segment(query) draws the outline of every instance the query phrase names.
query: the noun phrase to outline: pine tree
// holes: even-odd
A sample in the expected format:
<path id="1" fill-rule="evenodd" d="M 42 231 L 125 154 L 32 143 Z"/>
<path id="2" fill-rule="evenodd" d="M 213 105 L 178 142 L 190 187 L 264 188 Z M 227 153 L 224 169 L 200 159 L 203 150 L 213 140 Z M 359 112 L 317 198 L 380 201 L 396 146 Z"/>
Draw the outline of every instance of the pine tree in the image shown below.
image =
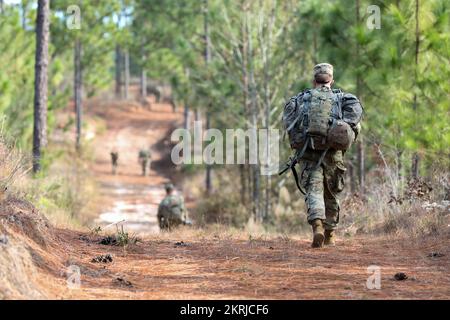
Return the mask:
<path id="1" fill-rule="evenodd" d="M 48 79 L 48 71 L 49 55 L 48 51 L 50 34 L 49 29 L 50 19 L 49 0 L 39 0 L 38 5 L 36 27 L 36 47 L 35 70 L 34 122 L 33 141 L 33 172 L 38 172 L 41 168 L 41 163 L 42 149 L 47 145 L 47 123 Z"/>

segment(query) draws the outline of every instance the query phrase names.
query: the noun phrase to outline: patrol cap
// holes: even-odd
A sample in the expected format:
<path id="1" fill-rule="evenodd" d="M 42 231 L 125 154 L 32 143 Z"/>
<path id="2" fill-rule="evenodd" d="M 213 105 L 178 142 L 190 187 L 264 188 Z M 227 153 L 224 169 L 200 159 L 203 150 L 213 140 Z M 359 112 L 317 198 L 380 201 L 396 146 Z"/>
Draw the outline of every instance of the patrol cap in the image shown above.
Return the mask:
<path id="1" fill-rule="evenodd" d="M 165 183 L 164 187 L 166 191 L 169 191 L 174 189 L 174 185 L 173 184 L 169 182 L 170 183 Z"/>
<path id="2" fill-rule="evenodd" d="M 327 63 L 322 63 L 315 65 L 313 69 L 314 78 L 319 75 L 321 74 L 325 74 L 330 76 L 333 77 L 333 67 L 331 64 Z"/>

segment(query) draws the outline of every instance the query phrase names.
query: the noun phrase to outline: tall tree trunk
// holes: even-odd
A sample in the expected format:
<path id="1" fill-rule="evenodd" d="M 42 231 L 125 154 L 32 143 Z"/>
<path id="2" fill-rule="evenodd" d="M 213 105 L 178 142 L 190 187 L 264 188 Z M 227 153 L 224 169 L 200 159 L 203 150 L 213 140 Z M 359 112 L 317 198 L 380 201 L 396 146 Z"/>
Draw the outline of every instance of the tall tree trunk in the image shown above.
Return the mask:
<path id="1" fill-rule="evenodd" d="M 242 26 L 242 55 L 243 59 L 242 64 L 243 90 L 243 101 L 244 113 L 251 124 L 251 127 L 256 129 L 257 125 L 257 105 L 254 79 L 252 61 L 253 63 L 251 38 L 249 34 L 248 25 L 248 11 L 249 9 L 246 3 L 243 3 L 242 10 L 244 13 L 244 18 Z M 260 173 L 258 164 L 250 164 L 245 166 L 248 170 L 248 184 L 242 188 L 248 187 L 250 197 L 251 195 L 252 216 L 255 221 L 261 221 L 260 216 Z M 247 145 L 247 151 L 249 150 Z"/>
<path id="2" fill-rule="evenodd" d="M 22 14 L 21 19 L 22 17 L 22 27 L 25 31 L 26 29 L 26 19 L 27 11 L 28 1 L 21 1 L 21 6 Z"/>
<path id="3" fill-rule="evenodd" d="M 419 176 L 419 168 L 420 158 L 418 153 L 416 152 L 415 152 L 412 157 L 412 164 L 411 171 L 411 175 L 413 179 L 417 179 Z"/>
<path id="4" fill-rule="evenodd" d="M 419 85 L 418 84 L 418 69 L 419 61 L 420 39 L 419 13 L 420 7 L 419 0 L 415 0 L 415 86 Z M 418 153 L 415 151 L 412 157 L 411 173 L 412 179 L 417 179 L 419 176 L 419 169 L 420 157 Z M 414 94 L 414 100 L 413 104 L 414 114 L 415 119 L 417 119 L 418 99 L 416 94 Z"/>
<path id="5" fill-rule="evenodd" d="M 253 210 L 255 218 L 255 221 L 261 222 L 262 220 L 260 206 L 260 168 L 258 164 L 253 164 L 252 167 L 252 178 L 253 192 L 252 194 Z M 254 116 L 252 123 L 252 127 L 256 129 L 257 121 L 256 116 L 255 118 Z"/>
<path id="6" fill-rule="evenodd" d="M 187 103 L 185 101 L 184 108 L 184 129 L 188 131 L 190 130 L 191 126 L 190 127 L 191 123 L 190 114 L 190 109 Z"/>
<path id="7" fill-rule="evenodd" d="M 0 0 L 0 10 L 3 15 L 4 12 L 4 0 Z"/>
<path id="8" fill-rule="evenodd" d="M 272 35 L 274 23 L 275 15 L 275 4 L 271 9 L 271 14 L 269 20 L 267 31 L 267 39 L 264 39 L 261 34 L 261 46 L 265 46 L 262 56 L 263 56 L 264 72 L 264 99 L 265 127 L 267 130 L 267 139 L 266 158 L 267 166 L 271 166 L 270 159 L 270 142 L 269 137 L 270 121 L 271 99 L 271 91 L 270 82 L 271 76 L 269 68 L 270 62 L 270 53 L 272 49 Z M 265 194 L 265 203 L 263 215 L 263 220 L 267 220 L 269 216 L 271 208 L 271 175 L 267 173 L 266 177 Z"/>
<path id="9" fill-rule="evenodd" d="M 212 165 L 208 164 L 206 165 L 205 184 L 206 192 L 207 194 L 211 194 L 212 190 Z M 207 131 L 210 127 L 211 117 L 210 112 L 207 112 L 206 117 L 206 129 Z"/>
<path id="10" fill-rule="evenodd" d="M 363 134 L 359 134 L 359 140 L 357 144 L 357 157 L 358 177 L 360 192 L 361 196 L 363 196 L 365 192 L 365 157 L 364 138 Z M 362 84 L 361 77 L 358 70 L 356 76 L 356 94 L 359 99 L 362 100 L 361 93 L 362 95 Z M 360 0 L 356 0 L 356 27 L 360 24 L 361 19 L 360 18 Z M 359 61 L 360 51 L 360 47 L 358 42 L 356 42 L 356 57 L 355 61 Z"/>
<path id="11" fill-rule="evenodd" d="M 146 65 L 146 59 L 147 59 L 144 46 L 143 44 L 141 48 L 142 54 L 141 81 L 141 95 L 144 102 L 145 103 L 147 102 L 146 97 L 147 99 L 147 84 Z"/>
<path id="12" fill-rule="evenodd" d="M 146 70 L 143 68 L 142 67 L 141 74 L 141 95 L 144 102 L 147 96 L 147 83 Z"/>
<path id="13" fill-rule="evenodd" d="M 116 45 L 115 52 L 115 92 L 116 98 L 122 98 L 122 94 L 121 90 L 122 86 L 122 63 L 121 50 L 119 45 Z"/>
<path id="14" fill-rule="evenodd" d="M 194 164 L 201 164 L 202 162 L 203 156 L 202 152 L 203 148 L 202 139 L 201 139 L 203 132 L 204 127 L 203 122 L 201 122 L 201 127 L 197 127 L 197 125 L 194 125 L 194 139 L 193 158 Z M 202 121 L 202 116 L 201 109 L 200 111 L 197 107 L 194 112 L 194 121 L 197 122 Z M 197 132 L 198 140 L 195 139 L 195 138 Z"/>
<path id="15" fill-rule="evenodd" d="M 357 153 L 358 173 L 358 177 L 360 192 L 361 196 L 363 196 L 365 192 L 365 154 L 364 141 L 364 137 L 362 134 L 358 137 L 359 141 L 357 144 Z"/>
<path id="16" fill-rule="evenodd" d="M 194 115 L 194 120 L 197 121 L 201 121 L 202 119 L 201 111 L 197 108 L 196 110 L 195 108 Z"/>
<path id="17" fill-rule="evenodd" d="M 204 0 L 204 6 L 203 10 L 204 20 L 204 45 L 205 47 L 204 52 L 204 56 L 206 68 L 208 68 L 211 60 L 210 40 L 209 29 L 209 22 L 208 17 L 209 5 L 208 0 Z M 208 164 L 206 166 L 205 187 L 207 195 L 212 192 L 212 177 L 211 179 L 212 171 L 212 166 Z M 206 127 L 207 131 L 210 128 L 211 122 L 210 106 L 208 101 L 206 113 Z"/>
<path id="18" fill-rule="evenodd" d="M 47 117 L 48 83 L 48 66 L 49 58 L 48 49 L 50 33 L 49 29 L 50 19 L 50 15 L 49 0 L 40 0 L 38 4 L 36 28 L 36 42 L 35 65 L 34 109 L 33 145 L 33 172 L 38 172 L 41 168 L 41 156 L 42 148 L 46 146 L 47 142 Z"/>
<path id="19" fill-rule="evenodd" d="M 76 115 L 76 147 L 79 151 L 81 146 L 82 124 L 82 112 L 83 114 L 82 107 L 82 64 L 81 60 L 82 52 L 82 47 L 81 40 L 77 39 L 75 43 L 74 54 L 74 77 L 75 75 L 74 84 L 74 96 Z"/>
<path id="20" fill-rule="evenodd" d="M 124 64 L 125 80 L 124 97 L 125 99 L 129 99 L 129 85 L 130 79 L 129 60 L 129 53 L 128 48 L 125 52 L 124 57 Z"/>
<path id="21" fill-rule="evenodd" d="M 209 6 L 209 2 L 208 0 L 204 0 L 203 16 L 204 20 L 204 58 L 206 66 L 208 66 L 211 60 L 211 48 L 210 50 L 211 45 L 209 31 L 209 21 L 208 16 Z"/>
<path id="22" fill-rule="evenodd" d="M 240 181 L 241 187 L 241 194 L 240 192 L 241 198 L 241 203 L 244 204 L 247 202 L 247 189 L 246 184 L 247 186 L 246 173 L 246 168 L 244 164 L 239 164 Z"/>
<path id="23" fill-rule="evenodd" d="M 256 164 L 252 166 L 253 186 L 253 193 L 252 195 L 254 216 L 256 221 L 261 222 L 260 201 L 260 172 L 258 164 Z"/>
<path id="24" fill-rule="evenodd" d="M 397 194 L 400 195 L 403 187 L 403 176 L 402 172 L 403 168 L 402 163 L 403 163 L 403 159 L 402 154 L 403 156 L 403 150 L 399 149 L 397 151 L 396 157 L 397 155 L 397 171 L 398 187 Z"/>
<path id="25" fill-rule="evenodd" d="M 256 130 L 258 123 L 258 104 L 256 92 L 256 85 L 254 76 L 253 55 L 253 50 L 252 41 L 248 31 L 248 24 L 247 26 L 247 32 L 246 32 L 248 40 L 248 60 L 249 70 L 248 74 L 249 78 L 250 98 L 251 122 L 252 129 Z M 253 192 L 252 194 L 253 210 L 255 221 L 261 222 L 260 201 L 260 171 L 259 164 L 257 163 L 252 165 L 253 183 Z"/>
<path id="26" fill-rule="evenodd" d="M 357 189 L 356 182 L 355 172 L 354 161 L 354 157 L 352 157 L 352 158 L 348 160 L 349 176 L 351 193 L 354 194 L 355 194 Z"/>
<path id="27" fill-rule="evenodd" d="M 191 111 L 189 106 L 189 102 L 187 94 L 186 94 L 184 98 L 184 129 L 190 131 L 191 125 Z M 185 74 L 187 79 L 190 79 L 190 70 L 187 68 L 185 68 Z"/>
<path id="28" fill-rule="evenodd" d="M 254 209 L 255 210 L 253 199 L 254 182 L 253 175 L 254 175 L 253 166 L 249 164 L 247 166 L 246 164 L 247 172 L 247 177 L 248 181 L 247 186 L 248 190 L 247 194 L 247 198 L 249 202 L 250 208 L 252 211 L 252 217 L 255 222 L 256 220 Z"/>
<path id="29" fill-rule="evenodd" d="M 242 35 L 242 71 L 243 93 L 243 113 L 248 120 L 250 115 L 249 108 L 249 92 L 248 69 L 248 48 L 247 25 L 247 16 L 245 16 L 244 24 L 243 22 L 241 31 Z M 252 187 L 252 179 L 251 168 L 248 164 L 244 164 L 242 168 L 241 177 L 245 182 L 241 184 L 242 204 L 248 204 L 247 200 L 250 198 L 250 191 Z M 246 154 L 248 154 L 249 147 L 246 144 Z M 246 8 L 243 8 L 243 12 L 247 10 Z"/>

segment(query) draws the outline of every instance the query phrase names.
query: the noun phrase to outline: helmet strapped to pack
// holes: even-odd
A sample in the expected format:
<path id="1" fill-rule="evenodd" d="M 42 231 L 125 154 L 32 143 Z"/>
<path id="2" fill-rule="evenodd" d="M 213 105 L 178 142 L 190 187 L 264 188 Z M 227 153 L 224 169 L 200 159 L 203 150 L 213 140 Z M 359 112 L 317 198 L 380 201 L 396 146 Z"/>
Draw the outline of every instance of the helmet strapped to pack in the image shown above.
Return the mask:
<path id="1" fill-rule="evenodd" d="M 332 125 L 329 130 L 328 135 L 329 139 L 329 144 L 330 148 L 337 150 L 348 150 L 355 139 L 355 133 L 348 123 L 342 120 L 334 120 Z"/>

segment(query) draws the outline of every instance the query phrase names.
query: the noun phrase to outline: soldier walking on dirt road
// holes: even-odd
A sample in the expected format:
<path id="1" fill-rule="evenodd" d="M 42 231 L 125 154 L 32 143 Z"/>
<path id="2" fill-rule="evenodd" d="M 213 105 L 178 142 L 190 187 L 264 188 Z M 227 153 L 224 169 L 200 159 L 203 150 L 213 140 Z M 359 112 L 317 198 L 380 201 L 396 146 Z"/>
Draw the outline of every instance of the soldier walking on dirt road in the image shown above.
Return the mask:
<path id="1" fill-rule="evenodd" d="M 295 150 L 295 154 L 289 161 L 287 167 L 279 173 L 285 172 L 289 167 L 293 172 L 297 186 L 304 195 L 307 209 L 307 219 L 313 230 L 313 238 L 312 247 L 320 247 L 324 245 L 335 245 L 335 230 L 339 222 L 340 207 L 338 198 L 344 188 L 344 177 L 346 169 L 344 165 L 344 155 L 359 133 L 363 109 L 357 97 L 351 94 L 343 92 L 339 89 L 332 89 L 333 81 L 333 66 L 327 63 L 322 63 L 315 66 L 313 70 L 314 76 L 313 84 L 314 88 L 305 90 L 290 99 L 285 106 L 283 114 L 283 122 L 289 137 L 291 148 Z M 298 175 L 295 167 L 298 162 L 300 171 Z"/>
<path id="2" fill-rule="evenodd" d="M 148 149 L 142 149 L 139 151 L 138 160 L 142 169 L 142 175 L 145 176 L 147 175 L 147 165 L 149 170 L 151 169 L 151 151 Z"/>
<path id="3" fill-rule="evenodd" d="M 117 150 L 115 149 L 113 149 L 110 154 L 111 158 L 112 170 L 112 174 L 115 175 L 116 175 L 117 170 L 118 162 L 119 155 Z"/>

